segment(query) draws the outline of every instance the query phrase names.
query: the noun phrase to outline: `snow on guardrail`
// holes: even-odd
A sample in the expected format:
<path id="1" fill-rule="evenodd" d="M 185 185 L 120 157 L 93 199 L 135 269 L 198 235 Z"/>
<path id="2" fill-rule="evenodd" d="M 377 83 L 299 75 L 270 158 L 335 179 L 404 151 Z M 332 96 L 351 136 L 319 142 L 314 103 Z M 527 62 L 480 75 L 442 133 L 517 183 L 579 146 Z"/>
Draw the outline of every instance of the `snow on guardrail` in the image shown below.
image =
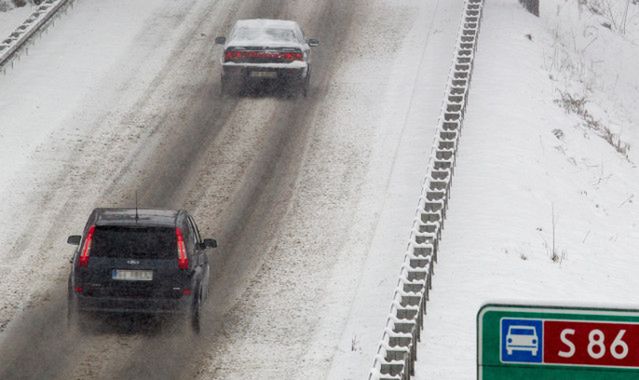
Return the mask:
<path id="1" fill-rule="evenodd" d="M 421 334 L 433 272 L 433 266 L 437 259 L 438 248 L 447 208 L 451 182 L 455 165 L 455 159 L 466 108 L 484 0 L 466 0 L 460 27 L 457 38 L 453 62 L 450 69 L 446 91 L 425 179 L 404 260 L 386 324 L 368 380 L 409 380 L 414 373 L 414 364 L 417 358 L 416 346 Z"/>
<path id="2" fill-rule="evenodd" d="M 75 0 L 44 0 L 29 17 L 6 38 L 0 42 L 0 69 L 4 68 L 6 64 L 14 58 L 19 49 L 24 46 L 35 33 L 44 29 L 55 14 L 66 5 L 71 3 Z"/>

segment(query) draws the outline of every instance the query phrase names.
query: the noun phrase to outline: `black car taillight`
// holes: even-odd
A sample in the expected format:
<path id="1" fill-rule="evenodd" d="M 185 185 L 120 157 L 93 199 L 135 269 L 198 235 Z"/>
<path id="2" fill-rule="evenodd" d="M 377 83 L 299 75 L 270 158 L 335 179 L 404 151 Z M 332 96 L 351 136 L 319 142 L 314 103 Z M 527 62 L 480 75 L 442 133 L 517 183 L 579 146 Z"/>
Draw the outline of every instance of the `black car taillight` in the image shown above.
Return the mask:
<path id="1" fill-rule="evenodd" d="M 85 239 L 84 245 L 81 252 L 80 256 L 78 260 L 78 267 L 88 267 L 89 257 L 91 249 L 94 234 L 95 230 L 95 225 L 92 225 L 89 229 Z"/>
<path id="2" fill-rule="evenodd" d="M 186 252 L 184 238 L 182 232 L 180 228 L 176 228 L 177 249 L 178 257 L 178 265 L 179 269 L 184 270 L 188 269 L 189 264 L 188 259 Z"/>

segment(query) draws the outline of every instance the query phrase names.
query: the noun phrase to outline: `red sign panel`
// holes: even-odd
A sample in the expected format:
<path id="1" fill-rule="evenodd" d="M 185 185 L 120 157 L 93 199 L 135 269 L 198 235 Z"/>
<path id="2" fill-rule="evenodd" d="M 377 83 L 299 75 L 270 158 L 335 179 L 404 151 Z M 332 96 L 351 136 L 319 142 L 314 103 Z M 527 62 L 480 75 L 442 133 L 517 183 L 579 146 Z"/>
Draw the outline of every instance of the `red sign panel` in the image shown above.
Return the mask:
<path id="1" fill-rule="evenodd" d="M 547 364 L 562 364 L 627 367 L 639 367 L 639 324 L 600 322 L 590 322 L 551 320 L 544 320 L 543 327 L 544 331 L 543 362 Z"/>

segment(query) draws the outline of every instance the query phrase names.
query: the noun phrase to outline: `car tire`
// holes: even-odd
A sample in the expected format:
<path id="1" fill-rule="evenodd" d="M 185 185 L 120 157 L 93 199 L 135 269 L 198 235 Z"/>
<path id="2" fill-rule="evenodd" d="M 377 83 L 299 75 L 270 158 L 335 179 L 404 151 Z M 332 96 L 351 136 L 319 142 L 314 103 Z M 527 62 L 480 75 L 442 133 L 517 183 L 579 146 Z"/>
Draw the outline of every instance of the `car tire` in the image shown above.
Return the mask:
<path id="1" fill-rule="evenodd" d="M 76 333 L 85 333 L 89 331 L 91 327 L 87 312 L 83 311 L 79 309 L 78 302 L 77 298 L 72 295 L 68 296 L 67 311 L 67 328 L 72 331 Z"/>
<path id="2" fill-rule="evenodd" d="M 285 94 L 287 98 L 296 98 L 300 95 L 306 96 L 305 81 L 304 79 L 298 79 L 290 81 L 286 85 L 285 90 Z"/>
<path id="3" fill-rule="evenodd" d="M 70 328 L 77 326 L 78 313 L 77 306 L 77 301 L 73 298 L 72 294 L 68 296 L 67 305 L 67 327 Z"/>
<path id="4" fill-rule="evenodd" d="M 220 95 L 224 96 L 229 95 L 229 88 L 230 82 L 229 84 L 229 79 L 223 76 L 221 77 L 220 86 Z"/>
<path id="5" fill-rule="evenodd" d="M 303 97 L 307 97 L 309 92 L 310 86 L 311 73 L 310 70 L 309 70 L 303 84 L 302 91 Z"/>
<path id="6" fill-rule="evenodd" d="M 233 96 L 238 95 L 239 91 L 237 80 L 232 79 L 227 76 L 222 76 L 221 78 L 220 91 L 220 95 L 224 97 L 225 96 Z"/>
<path id="7" fill-rule="evenodd" d="M 201 324 L 201 311 L 202 299 L 201 295 L 202 295 L 201 289 L 198 289 L 198 292 L 194 296 L 193 301 L 190 312 L 190 317 L 191 331 L 196 334 L 200 334 Z"/>
<path id="8" fill-rule="evenodd" d="M 77 326 L 78 314 L 78 309 L 77 300 L 74 295 L 72 286 L 71 277 L 69 277 L 68 282 L 67 306 L 67 327 L 69 328 Z"/>

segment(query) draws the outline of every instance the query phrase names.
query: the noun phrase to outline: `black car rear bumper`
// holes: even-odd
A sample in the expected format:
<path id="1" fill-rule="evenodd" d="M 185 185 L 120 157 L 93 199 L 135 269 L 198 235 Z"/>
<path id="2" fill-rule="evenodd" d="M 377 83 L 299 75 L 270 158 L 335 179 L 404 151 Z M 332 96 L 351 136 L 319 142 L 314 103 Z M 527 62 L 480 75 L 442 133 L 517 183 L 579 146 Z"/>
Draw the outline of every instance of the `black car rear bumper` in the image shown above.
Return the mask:
<path id="1" fill-rule="evenodd" d="M 129 298 L 107 297 L 95 297 L 80 295 L 76 295 L 78 303 L 78 309 L 84 311 L 124 313 L 147 313 L 151 314 L 160 313 L 183 314 L 189 311 L 192 304 L 193 296 L 184 296 L 178 299 L 164 298 Z"/>

